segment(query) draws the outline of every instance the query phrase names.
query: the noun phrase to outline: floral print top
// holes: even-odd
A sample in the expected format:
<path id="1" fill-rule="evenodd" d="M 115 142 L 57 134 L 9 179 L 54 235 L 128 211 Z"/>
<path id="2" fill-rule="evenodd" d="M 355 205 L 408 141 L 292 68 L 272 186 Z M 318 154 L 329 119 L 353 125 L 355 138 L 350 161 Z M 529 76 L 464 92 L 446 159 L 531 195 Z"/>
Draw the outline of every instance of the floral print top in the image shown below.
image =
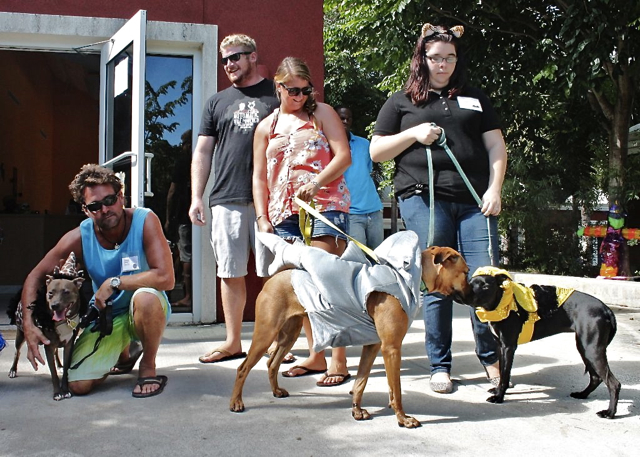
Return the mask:
<path id="1" fill-rule="evenodd" d="M 329 164 L 333 157 L 329 144 L 323 132 L 317 128 L 315 119 L 312 114 L 308 122 L 290 134 L 279 134 L 274 132 L 278 119 L 279 109 L 276 109 L 270 131 L 269 140 L 266 152 L 267 160 L 267 183 L 269 192 L 268 211 L 271 222 L 275 226 L 290 216 L 299 212 L 299 206 L 293 201 L 298 188 L 314 180 L 319 173 Z M 350 194 L 343 176 L 341 176 L 321 188 L 314 198 L 315 208 L 318 212 L 333 211 L 349 212 L 350 200 Z"/>

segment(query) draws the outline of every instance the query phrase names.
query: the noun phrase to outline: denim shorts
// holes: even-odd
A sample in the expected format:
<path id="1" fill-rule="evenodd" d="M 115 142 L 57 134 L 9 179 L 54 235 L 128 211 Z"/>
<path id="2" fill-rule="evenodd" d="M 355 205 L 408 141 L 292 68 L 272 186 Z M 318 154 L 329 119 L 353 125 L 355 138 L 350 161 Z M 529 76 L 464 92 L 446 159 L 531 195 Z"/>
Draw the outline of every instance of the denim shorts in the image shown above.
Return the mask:
<path id="1" fill-rule="evenodd" d="M 299 215 L 295 214 L 290 216 L 274 227 L 275 234 L 286 240 L 303 239 L 299 224 Z M 313 228 L 311 238 L 317 238 L 327 236 L 335 237 L 346 241 L 348 237 L 329 226 L 317 218 L 313 218 Z M 340 211 L 326 211 L 321 213 L 324 217 L 333 223 L 337 227 L 345 233 L 348 233 L 348 214 Z"/>

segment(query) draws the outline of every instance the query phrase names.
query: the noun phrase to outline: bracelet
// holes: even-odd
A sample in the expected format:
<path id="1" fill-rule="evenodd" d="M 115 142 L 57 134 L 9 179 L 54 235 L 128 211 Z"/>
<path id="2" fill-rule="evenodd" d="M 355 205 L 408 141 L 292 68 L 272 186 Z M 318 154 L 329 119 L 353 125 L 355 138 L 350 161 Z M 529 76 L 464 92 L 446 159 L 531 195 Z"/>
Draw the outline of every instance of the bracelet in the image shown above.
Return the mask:
<path id="1" fill-rule="evenodd" d="M 263 214 L 256 217 L 256 222 L 260 220 L 262 217 L 266 217 L 267 215 L 265 214 Z"/>
<path id="2" fill-rule="evenodd" d="M 319 191 L 321 188 L 321 187 L 318 183 L 317 181 L 313 180 L 312 179 L 311 184 L 313 184 Z"/>

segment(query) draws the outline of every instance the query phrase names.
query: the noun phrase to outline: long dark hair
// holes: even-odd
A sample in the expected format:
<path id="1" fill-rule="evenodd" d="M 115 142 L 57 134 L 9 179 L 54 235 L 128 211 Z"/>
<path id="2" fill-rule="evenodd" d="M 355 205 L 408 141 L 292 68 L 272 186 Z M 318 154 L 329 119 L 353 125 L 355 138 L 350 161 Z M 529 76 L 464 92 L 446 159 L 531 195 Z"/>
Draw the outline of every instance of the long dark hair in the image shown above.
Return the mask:
<path id="1" fill-rule="evenodd" d="M 466 70 L 466 56 L 458 38 L 452 32 L 453 29 L 448 29 L 442 26 L 432 26 L 429 24 L 425 24 L 422 35 L 418 40 L 416 44 L 410 66 L 410 75 L 405 85 L 405 92 L 410 98 L 413 104 L 418 106 L 427 102 L 428 98 L 428 94 L 431 87 L 429 77 L 429 71 L 426 54 L 432 43 L 437 42 L 441 42 L 450 43 L 454 45 L 458 59 L 455 69 L 451 76 L 447 89 L 449 98 L 456 96 L 463 90 L 467 83 Z M 428 26 L 436 32 L 429 35 L 425 35 L 425 30 Z"/>

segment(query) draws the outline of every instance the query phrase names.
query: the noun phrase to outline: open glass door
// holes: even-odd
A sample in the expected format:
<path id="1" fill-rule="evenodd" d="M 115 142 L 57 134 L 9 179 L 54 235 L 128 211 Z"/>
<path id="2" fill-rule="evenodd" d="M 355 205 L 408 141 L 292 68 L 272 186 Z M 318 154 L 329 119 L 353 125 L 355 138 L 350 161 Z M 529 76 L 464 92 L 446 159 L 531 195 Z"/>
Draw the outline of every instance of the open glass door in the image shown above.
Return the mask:
<path id="1" fill-rule="evenodd" d="M 145 182 L 150 186 L 150 167 L 148 171 L 149 176 L 144 175 L 146 168 L 144 149 L 144 104 L 146 37 L 146 10 L 141 10 L 132 18 L 103 46 L 101 60 L 101 76 L 100 163 L 112 167 L 123 179 L 128 206 L 135 207 L 144 206 Z"/>

